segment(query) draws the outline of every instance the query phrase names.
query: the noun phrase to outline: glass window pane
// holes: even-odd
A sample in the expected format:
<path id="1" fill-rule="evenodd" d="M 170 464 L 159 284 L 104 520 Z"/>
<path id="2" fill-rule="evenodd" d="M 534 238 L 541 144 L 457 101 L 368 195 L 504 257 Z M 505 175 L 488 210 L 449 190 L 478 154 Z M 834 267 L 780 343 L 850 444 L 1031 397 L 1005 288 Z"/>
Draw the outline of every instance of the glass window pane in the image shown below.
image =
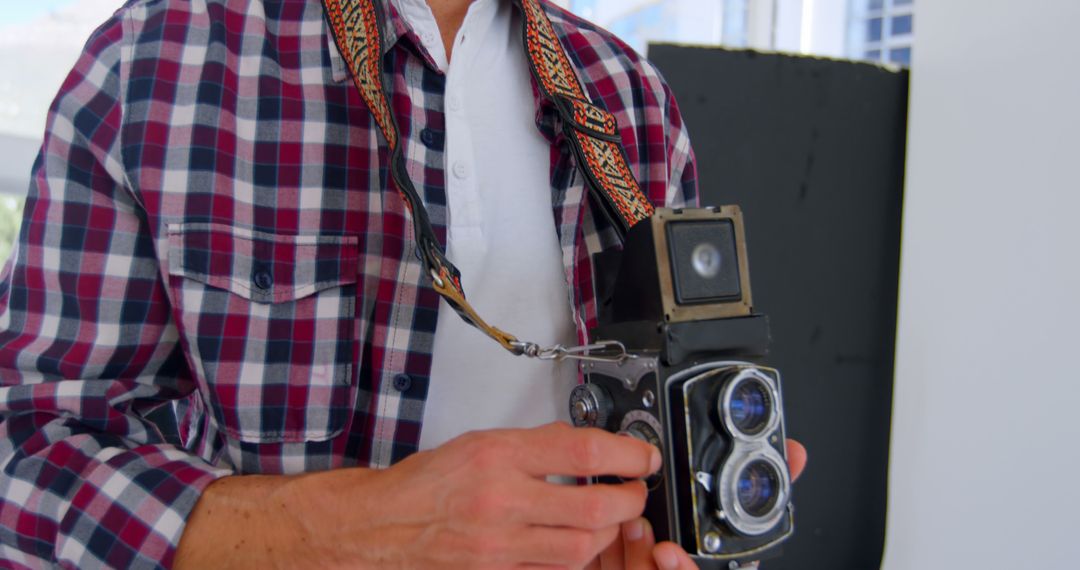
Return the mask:
<path id="1" fill-rule="evenodd" d="M 722 4 L 722 34 L 721 38 L 722 43 L 729 46 L 744 47 L 748 46 L 748 0 L 724 0 Z"/>
<path id="2" fill-rule="evenodd" d="M 596 0 L 572 0 L 570 3 L 570 10 L 587 19 L 594 18 Z"/>
<path id="3" fill-rule="evenodd" d="M 868 10 L 879 10 L 883 8 L 883 0 L 868 0 Z"/>
<path id="4" fill-rule="evenodd" d="M 913 15 L 906 15 L 892 18 L 891 25 L 891 35 L 895 36 L 911 34 L 913 30 Z"/>
<path id="5" fill-rule="evenodd" d="M 909 5 L 913 4 L 913 0 L 893 0 L 892 4 L 894 5 L 892 6 L 900 6 Z"/>
<path id="6" fill-rule="evenodd" d="M 911 60 L 911 48 L 907 47 L 905 48 L 893 49 L 889 51 L 889 59 L 891 62 L 907 66 L 910 66 Z"/>
<path id="7" fill-rule="evenodd" d="M 0 2 L 0 193 L 23 195 L 29 186 L 32 165 L 40 147 L 49 106 L 93 30 L 123 4 L 122 0 L 29 0 Z"/>
<path id="8" fill-rule="evenodd" d="M 0 263 L 6 263 L 11 253 L 13 244 L 17 241 L 19 231 L 21 224 L 24 199 L 12 196 L 3 196 L 0 200 Z"/>
<path id="9" fill-rule="evenodd" d="M 867 21 L 867 40 L 872 42 L 879 41 L 882 39 L 883 18 L 872 18 Z"/>
<path id="10" fill-rule="evenodd" d="M 727 43 L 740 46 L 748 44 L 751 29 L 747 20 L 747 0 L 681 0 L 677 2 L 657 0 L 556 0 L 557 4 L 568 7 L 577 14 L 612 32 L 643 54 L 649 42 L 675 42 L 708 45 Z"/>
<path id="11" fill-rule="evenodd" d="M 873 61 L 881 61 L 882 51 L 880 50 L 870 50 L 865 53 L 865 59 Z"/>

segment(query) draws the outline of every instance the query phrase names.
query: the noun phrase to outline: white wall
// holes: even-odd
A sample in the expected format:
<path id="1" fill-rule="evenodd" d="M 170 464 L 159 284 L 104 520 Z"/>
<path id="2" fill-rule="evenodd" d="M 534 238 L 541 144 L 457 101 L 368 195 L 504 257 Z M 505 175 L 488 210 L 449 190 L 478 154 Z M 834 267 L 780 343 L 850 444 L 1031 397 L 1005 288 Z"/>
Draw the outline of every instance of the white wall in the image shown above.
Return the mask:
<path id="1" fill-rule="evenodd" d="M 682 15 L 691 15 L 695 17 L 680 17 L 672 34 L 674 37 L 685 38 L 693 38 L 697 42 L 720 43 L 722 38 L 724 1 L 720 0 L 665 0 L 664 4 L 674 13 Z"/>
<path id="2" fill-rule="evenodd" d="M 838 58 L 848 57 L 847 40 L 849 32 L 849 0 L 804 0 L 803 20 L 801 32 L 800 52 L 810 54 Z"/>
<path id="3" fill-rule="evenodd" d="M 848 57 L 849 13 L 849 0 L 768 0 L 749 0 L 749 43 L 752 48 L 839 58 Z"/>
<path id="4" fill-rule="evenodd" d="M 793 53 L 800 53 L 802 46 L 804 9 L 806 4 L 805 0 L 775 0 L 775 4 L 773 37 L 774 43 L 772 50 Z"/>
<path id="5" fill-rule="evenodd" d="M 908 181 L 905 214 L 887 543 L 884 567 L 888 570 L 929 569 L 1080 569 L 1080 361 L 1080 97 L 1076 27 L 1080 19 L 1080 0 L 936 0 L 917 3 L 918 42 L 914 50 Z"/>

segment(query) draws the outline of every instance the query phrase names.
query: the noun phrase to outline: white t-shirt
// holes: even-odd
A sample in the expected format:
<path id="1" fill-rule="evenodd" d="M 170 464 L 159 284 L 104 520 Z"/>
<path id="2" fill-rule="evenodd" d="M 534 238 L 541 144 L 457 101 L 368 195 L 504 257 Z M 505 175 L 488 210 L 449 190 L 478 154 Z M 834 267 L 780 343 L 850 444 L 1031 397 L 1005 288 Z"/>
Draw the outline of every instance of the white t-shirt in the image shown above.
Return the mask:
<path id="1" fill-rule="evenodd" d="M 521 338 L 544 345 L 573 343 L 576 337 L 553 212 L 550 179 L 550 146 L 535 127 L 535 101 L 521 37 L 519 16 L 507 0 L 475 0 L 457 35 L 449 65 L 438 27 L 425 0 L 393 0 L 446 77 L 446 161 L 448 212 L 448 257 L 462 272 L 464 290 L 484 320 Z M 533 427 L 558 419 L 568 419 L 567 398 L 578 377 L 573 362 L 551 363 L 516 357 L 463 321 L 445 302 L 441 302 L 434 343 L 433 362 L 419 448 L 431 449 L 466 431 L 507 427 Z"/>

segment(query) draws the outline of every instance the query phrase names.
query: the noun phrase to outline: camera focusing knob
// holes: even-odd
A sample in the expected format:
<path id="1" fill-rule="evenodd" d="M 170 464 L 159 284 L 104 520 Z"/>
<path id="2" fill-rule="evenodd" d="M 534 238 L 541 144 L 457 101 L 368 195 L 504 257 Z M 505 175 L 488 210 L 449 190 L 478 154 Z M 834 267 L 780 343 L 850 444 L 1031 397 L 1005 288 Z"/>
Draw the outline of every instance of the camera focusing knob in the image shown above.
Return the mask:
<path id="1" fill-rule="evenodd" d="M 632 437 L 650 444 L 662 450 L 662 445 L 658 424 L 654 426 L 655 419 L 647 414 L 639 412 L 630 412 L 624 420 L 624 427 L 618 434 Z M 662 471 L 649 476 L 644 480 L 651 491 L 657 489 L 662 479 Z"/>
<path id="2" fill-rule="evenodd" d="M 604 388 L 596 384 L 587 383 L 575 387 L 571 394 L 569 406 L 570 416 L 574 425 L 578 427 L 594 427 L 606 429 L 612 410 L 613 404 L 610 396 Z"/>
<path id="3" fill-rule="evenodd" d="M 661 445 L 660 437 L 656 430 L 647 422 L 638 420 L 629 424 L 622 433 L 646 442 L 654 446 L 659 448 Z"/>

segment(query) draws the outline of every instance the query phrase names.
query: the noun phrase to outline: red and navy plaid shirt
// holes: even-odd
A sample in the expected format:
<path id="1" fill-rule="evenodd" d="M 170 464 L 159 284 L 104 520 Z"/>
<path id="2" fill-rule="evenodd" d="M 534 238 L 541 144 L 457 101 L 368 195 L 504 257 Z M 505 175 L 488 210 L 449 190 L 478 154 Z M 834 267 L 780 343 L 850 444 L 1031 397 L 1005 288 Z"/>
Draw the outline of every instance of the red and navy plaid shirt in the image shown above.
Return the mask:
<path id="1" fill-rule="evenodd" d="M 353 466 L 385 467 L 416 451 L 427 390 L 438 302 L 417 258 L 408 213 L 388 177 L 386 145 L 329 38 L 321 3 L 315 0 L 132 0 L 94 33 L 51 108 L 44 145 L 36 163 L 16 255 L 3 269 L 0 297 L 0 567 L 149 567 L 170 565 L 187 516 L 209 482 L 229 474 L 285 474 Z M 674 100 L 655 68 L 611 35 L 552 6 L 545 6 L 591 97 L 617 117 L 630 163 L 646 194 L 658 205 L 678 206 L 697 200 L 691 147 Z M 385 44 L 386 80 L 413 177 L 440 235 L 445 240 L 444 79 L 405 22 L 387 5 Z M 590 204 L 555 110 L 537 95 L 536 126 L 549 139 L 553 212 L 581 340 L 596 318 L 591 256 L 618 243 L 614 233 Z M 182 447 L 169 445 L 146 414 L 170 402 L 179 409 Z"/>

